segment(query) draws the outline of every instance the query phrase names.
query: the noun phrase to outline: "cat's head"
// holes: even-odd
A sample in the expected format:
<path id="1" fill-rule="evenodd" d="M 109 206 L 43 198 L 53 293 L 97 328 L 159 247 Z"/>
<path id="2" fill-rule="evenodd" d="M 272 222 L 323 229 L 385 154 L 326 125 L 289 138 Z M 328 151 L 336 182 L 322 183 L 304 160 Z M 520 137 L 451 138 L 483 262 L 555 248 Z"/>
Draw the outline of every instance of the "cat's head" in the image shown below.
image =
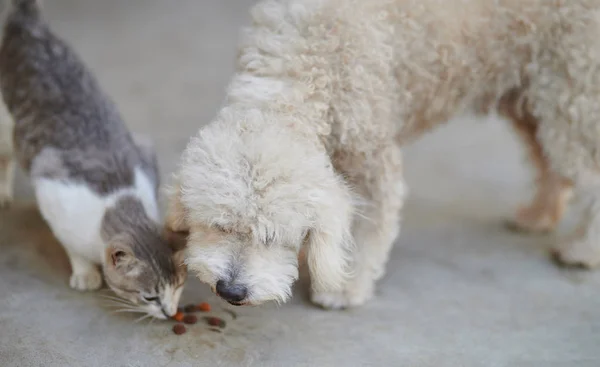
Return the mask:
<path id="1" fill-rule="evenodd" d="M 129 302 L 128 308 L 133 312 L 139 311 L 160 319 L 164 319 L 175 315 L 186 277 L 186 268 L 183 262 L 183 245 L 185 241 L 178 235 L 171 233 L 161 233 L 155 228 L 149 227 L 143 230 L 139 228 L 134 233 L 117 235 L 109 241 L 105 256 L 104 273 L 107 284 L 119 297 Z"/>

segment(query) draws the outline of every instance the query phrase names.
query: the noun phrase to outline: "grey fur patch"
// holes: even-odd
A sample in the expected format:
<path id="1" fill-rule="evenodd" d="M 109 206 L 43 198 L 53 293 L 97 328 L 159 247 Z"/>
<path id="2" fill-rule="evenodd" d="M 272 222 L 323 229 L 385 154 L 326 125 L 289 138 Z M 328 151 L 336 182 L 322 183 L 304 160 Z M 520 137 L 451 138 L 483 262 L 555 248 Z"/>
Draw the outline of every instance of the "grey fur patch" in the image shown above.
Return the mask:
<path id="1" fill-rule="evenodd" d="M 158 274 L 161 280 L 169 284 L 179 283 L 177 277 L 180 272 L 173 260 L 175 250 L 162 234 L 158 224 L 148 217 L 142 203 L 134 196 L 123 196 L 116 202 L 115 206 L 107 210 L 104 216 L 101 229 L 101 234 L 105 242 L 109 242 L 116 237 L 128 239 L 128 243 L 136 259 L 149 266 L 150 274 Z"/>
<path id="2" fill-rule="evenodd" d="M 134 142 L 138 150 L 141 164 L 140 166 L 145 173 L 154 184 L 155 193 L 158 197 L 158 192 L 160 184 L 160 176 L 158 162 L 153 141 L 139 134 L 134 134 L 133 137 Z"/>
<path id="3" fill-rule="evenodd" d="M 144 171 L 154 185 L 155 195 L 158 196 L 159 174 L 154 152 L 150 151 L 140 152 L 132 152 L 126 149 L 114 152 L 103 151 L 92 148 L 84 151 L 74 150 L 60 150 L 50 147 L 46 147 L 38 154 L 32 162 L 29 173 L 32 178 L 42 177 L 66 181 L 84 182 L 90 189 L 101 195 L 107 195 L 119 188 L 133 186 L 135 182 L 134 168 L 139 167 Z"/>
<path id="4" fill-rule="evenodd" d="M 136 144 L 123 121 L 115 105 L 104 93 L 93 75 L 70 47 L 53 33 L 41 17 L 34 1 L 19 1 L 7 17 L 0 52 L 0 88 L 6 105 L 15 122 L 13 137 L 16 158 L 24 169 L 34 176 L 42 176 L 86 182 L 93 190 L 102 195 L 133 185 L 135 166 L 143 169 L 153 182 L 157 190 L 159 173 L 154 150 L 146 144 Z"/>

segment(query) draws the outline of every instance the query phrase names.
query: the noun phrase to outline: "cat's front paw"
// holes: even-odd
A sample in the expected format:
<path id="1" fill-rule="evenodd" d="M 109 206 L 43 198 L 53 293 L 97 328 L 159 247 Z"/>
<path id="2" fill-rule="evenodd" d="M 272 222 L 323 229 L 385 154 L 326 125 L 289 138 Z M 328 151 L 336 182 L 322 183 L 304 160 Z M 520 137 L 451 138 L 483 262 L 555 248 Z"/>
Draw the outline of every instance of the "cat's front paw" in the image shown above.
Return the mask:
<path id="1" fill-rule="evenodd" d="M 82 291 L 87 291 L 96 290 L 100 288 L 102 284 L 102 278 L 101 273 L 96 269 L 94 269 L 84 273 L 72 273 L 70 280 L 70 287 L 77 290 Z"/>

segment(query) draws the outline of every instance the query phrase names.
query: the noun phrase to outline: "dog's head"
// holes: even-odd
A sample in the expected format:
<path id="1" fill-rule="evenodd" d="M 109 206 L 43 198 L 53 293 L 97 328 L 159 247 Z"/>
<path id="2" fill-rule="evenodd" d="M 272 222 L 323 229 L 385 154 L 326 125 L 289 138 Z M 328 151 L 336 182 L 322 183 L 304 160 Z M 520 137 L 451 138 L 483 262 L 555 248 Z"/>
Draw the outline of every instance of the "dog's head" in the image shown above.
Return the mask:
<path id="1" fill-rule="evenodd" d="M 257 304 L 272 300 L 283 303 L 290 297 L 292 284 L 298 277 L 298 253 L 304 244 L 307 248 L 307 258 L 313 285 L 321 290 L 334 290 L 340 287 L 346 276 L 350 236 L 348 232 L 352 216 L 352 205 L 350 192 L 344 182 L 335 174 L 325 152 L 307 139 L 294 136 L 293 131 L 254 125 L 246 119 L 243 124 L 218 121 L 201 130 L 199 136 L 193 139 L 185 150 L 175 184 L 171 190 L 167 224 L 173 231 L 189 231 L 186 262 L 190 271 L 195 272 L 201 281 L 208 283 L 217 294 L 234 305 Z"/>

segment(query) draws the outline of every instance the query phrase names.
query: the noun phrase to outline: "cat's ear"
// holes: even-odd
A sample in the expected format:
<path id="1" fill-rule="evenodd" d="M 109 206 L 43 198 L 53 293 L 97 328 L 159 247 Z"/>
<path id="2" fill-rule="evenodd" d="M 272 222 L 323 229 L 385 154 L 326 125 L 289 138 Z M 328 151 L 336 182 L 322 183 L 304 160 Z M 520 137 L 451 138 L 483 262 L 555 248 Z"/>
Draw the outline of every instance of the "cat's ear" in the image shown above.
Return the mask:
<path id="1" fill-rule="evenodd" d="M 106 249 L 106 261 L 110 267 L 124 275 L 133 275 L 137 270 L 138 261 L 133 252 L 131 247 L 127 243 L 120 241 L 112 241 Z"/>

